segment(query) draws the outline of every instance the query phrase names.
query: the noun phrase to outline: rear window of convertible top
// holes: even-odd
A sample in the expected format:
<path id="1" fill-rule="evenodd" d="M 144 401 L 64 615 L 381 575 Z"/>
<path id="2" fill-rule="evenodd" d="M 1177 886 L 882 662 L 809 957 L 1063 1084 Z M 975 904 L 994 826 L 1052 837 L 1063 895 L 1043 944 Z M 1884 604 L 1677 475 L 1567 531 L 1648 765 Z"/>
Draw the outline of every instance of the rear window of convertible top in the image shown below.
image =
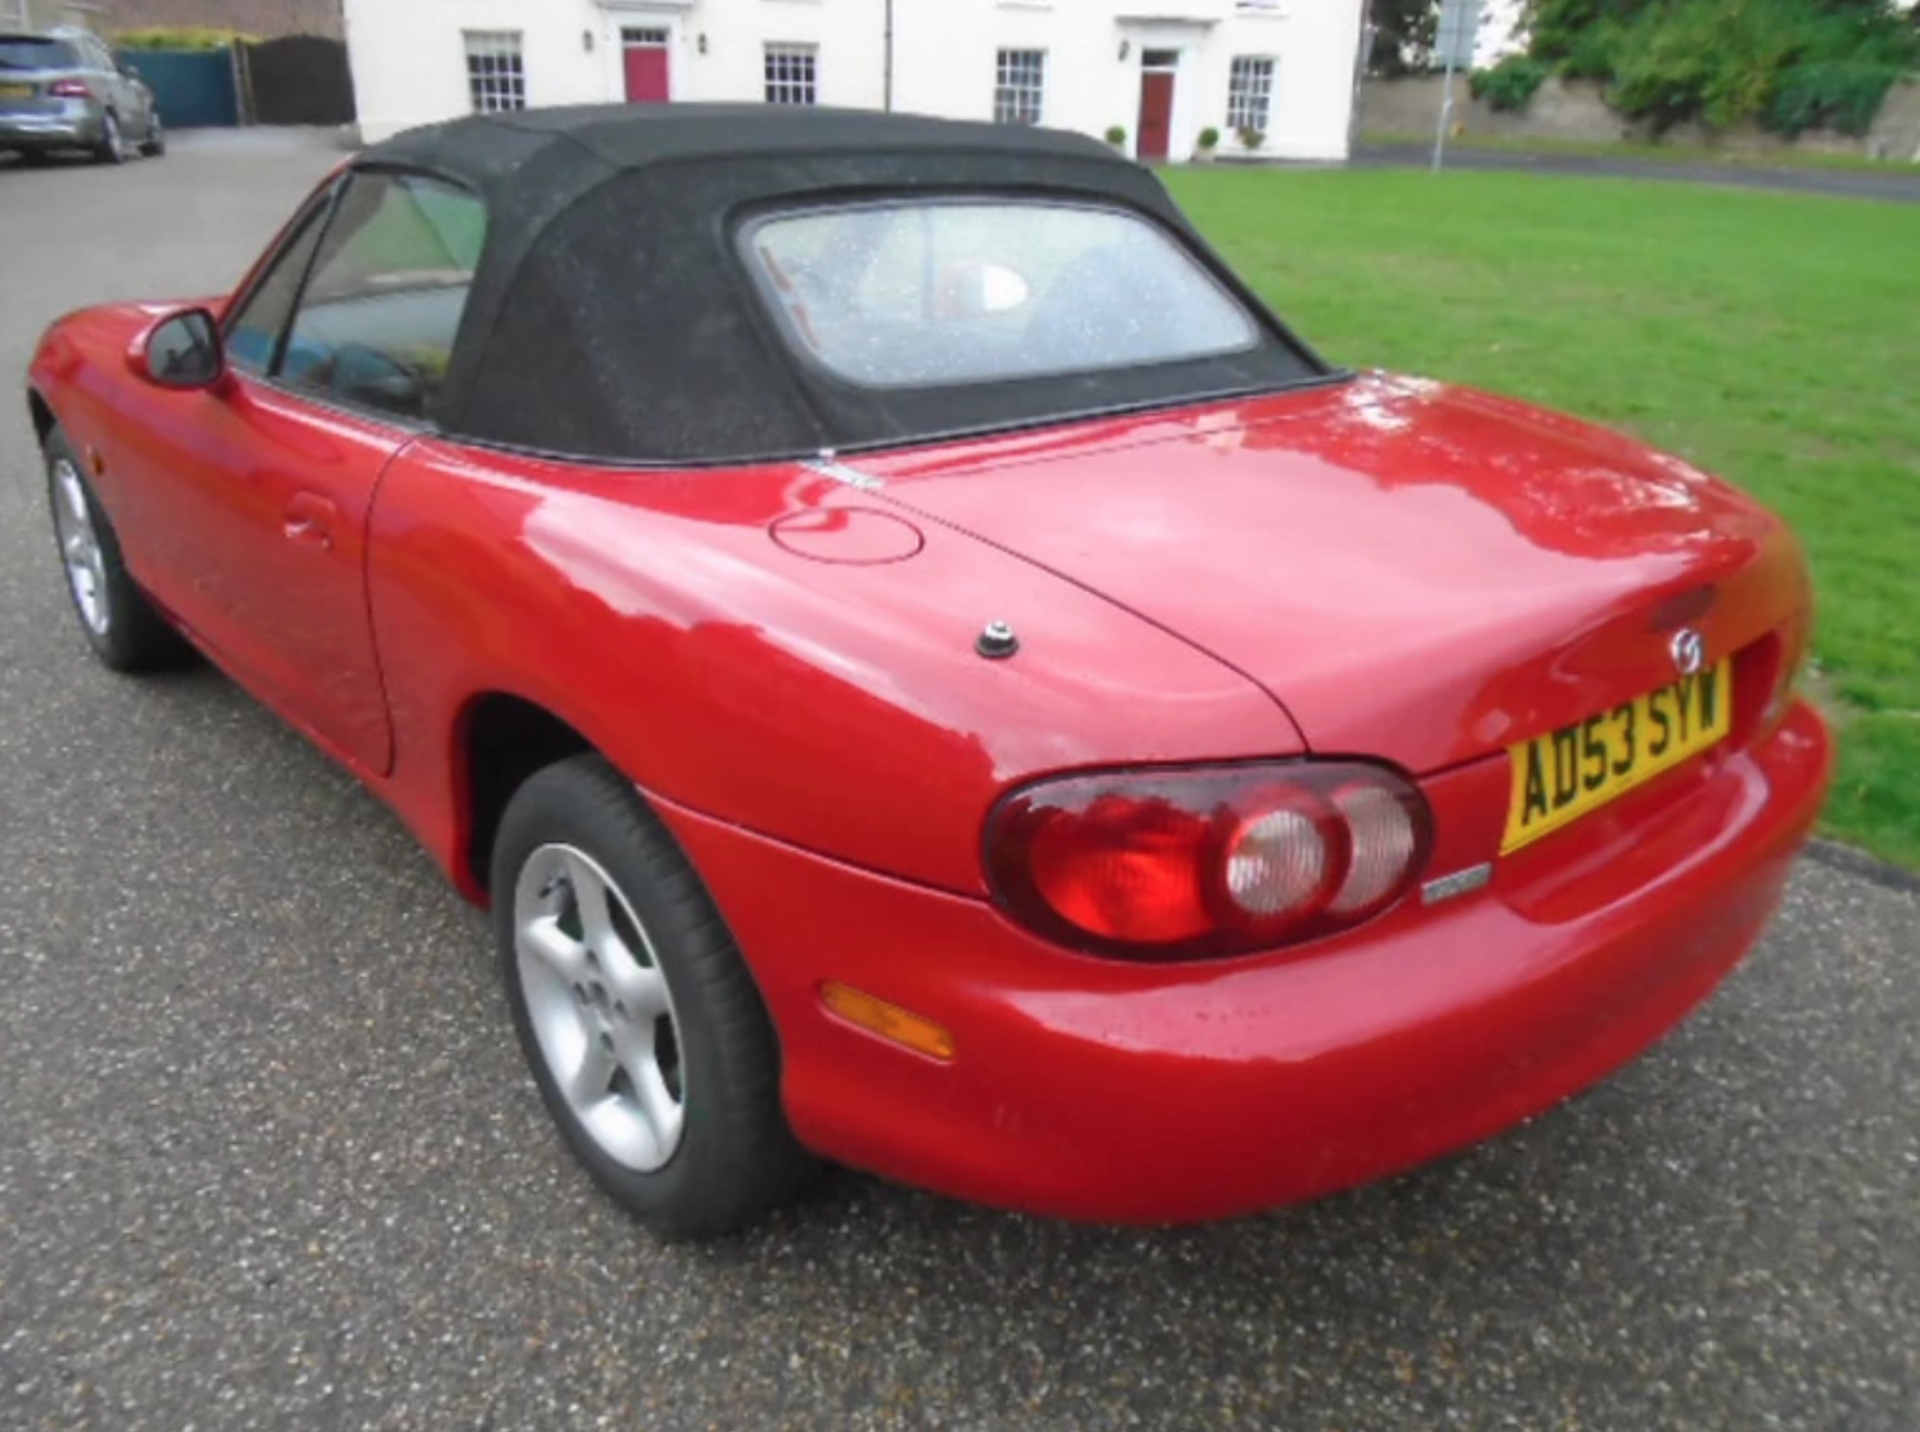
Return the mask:
<path id="1" fill-rule="evenodd" d="M 1054 201 L 982 198 L 879 201 L 772 214 L 745 225 L 739 240 L 749 269 L 789 345 L 843 381 L 869 388 L 952 386 L 1178 362 L 1244 351 L 1259 343 L 1256 320 L 1173 236 L 1138 215 L 1110 208 Z"/>

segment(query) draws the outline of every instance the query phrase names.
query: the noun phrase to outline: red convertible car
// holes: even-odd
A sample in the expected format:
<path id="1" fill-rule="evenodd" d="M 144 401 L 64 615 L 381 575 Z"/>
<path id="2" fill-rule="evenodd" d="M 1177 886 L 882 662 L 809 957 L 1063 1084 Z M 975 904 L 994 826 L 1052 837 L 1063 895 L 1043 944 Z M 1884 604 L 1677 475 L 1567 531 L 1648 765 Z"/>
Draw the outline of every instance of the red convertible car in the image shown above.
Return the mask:
<path id="1" fill-rule="evenodd" d="M 1354 1185 L 1489 1135 L 1583 1087 L 1644 1049 L 1708 993 L 1759 937 L 1815 817 L 1830 770 L 1824 727 L 1793 687 L 1808 637 L 1810 589 L 1798 544 L 1761 506 L 1687 464 L 1575 421 L 1476 392 L 1329 365 L 1289 332 L 1204 244 L 1149 173 L 1073 136 L 891 116 L 665 106 L 468 118 L 369 148 L 323 183 L 229 300 L 94 308 L 57 322 L 32 359 L 30 396 L 64 568 L 87 640 L 114 670 L 152 669 L 196 647 L 391 803 L 469 899 L 491 906 L 507 1002 L 539 1088 L 569 1146 L 610 1195 L 665 1233 L 711 1233 L 756 1218 L 828 1158 L 973 1200 L 1062 1216 L 1145 1223 L 1229 1216 Z"/>

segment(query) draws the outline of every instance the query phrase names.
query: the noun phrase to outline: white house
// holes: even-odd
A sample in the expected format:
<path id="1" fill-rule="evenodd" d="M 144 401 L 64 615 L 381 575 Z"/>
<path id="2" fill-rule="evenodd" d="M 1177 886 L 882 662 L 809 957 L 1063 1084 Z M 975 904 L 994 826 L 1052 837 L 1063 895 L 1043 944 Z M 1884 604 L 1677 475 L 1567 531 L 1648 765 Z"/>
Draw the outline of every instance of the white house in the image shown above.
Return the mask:
<path id="1" fill-rule="evenodd" d="M 1042 124 L 1098 135 L 1122 127 L 1129 152 L 1145 159 L 1187 159 L 1204 127 L 1220 130 L 1222 154 L 1241 152 L 1243 129 L 1266 156 L 1305 159 L 1340 159 L 1347 153 L 1363 0 L 342 0 L 362 131 L 370 142 L 411 126 L 477 110 L 598 102 L 762 101 L 895 109 L 959 118 Z"/>

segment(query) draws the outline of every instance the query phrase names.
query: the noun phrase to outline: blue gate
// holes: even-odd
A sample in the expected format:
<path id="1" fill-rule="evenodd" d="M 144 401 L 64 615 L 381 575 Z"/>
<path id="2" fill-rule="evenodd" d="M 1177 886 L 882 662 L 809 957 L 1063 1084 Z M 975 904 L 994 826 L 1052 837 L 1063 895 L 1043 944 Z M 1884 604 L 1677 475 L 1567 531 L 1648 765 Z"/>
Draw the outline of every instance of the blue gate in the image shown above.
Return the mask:
<path id="1" fill-rule="evenodd" d="M 240 123 L 232 51 L 222 49 L 211 51 L 132 50 L 119 52 L 119 60 L 137 70 L 154 95 L 162 119 L 169 131 L 197 127 L 232 127 Z"/>

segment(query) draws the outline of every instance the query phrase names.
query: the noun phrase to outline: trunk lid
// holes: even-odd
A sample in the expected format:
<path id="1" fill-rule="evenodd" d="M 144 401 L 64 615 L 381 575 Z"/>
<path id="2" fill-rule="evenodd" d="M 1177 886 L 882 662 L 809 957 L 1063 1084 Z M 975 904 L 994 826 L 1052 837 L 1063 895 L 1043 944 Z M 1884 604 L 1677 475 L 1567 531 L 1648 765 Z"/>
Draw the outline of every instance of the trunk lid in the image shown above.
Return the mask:
<path id="1" fill-rule="evenodd" d="M 1255 680 L 1287 708 L 1313 751 L 1386 757 L 1417 773 L 1437 770 L 1579 720 L 1676 679 L 1672 636 L 1683 624 L 1702 634 L 1714 663 L 1799 620 L 1808 596 L 1798 545 L 1759 504 L 1682 463 L 1602 430 L 1486 395 L 1406 380 L 1369 377 L 1321 390 L 861 459 L 895 502 L 1024 557 L 1188 640 Z"/>

